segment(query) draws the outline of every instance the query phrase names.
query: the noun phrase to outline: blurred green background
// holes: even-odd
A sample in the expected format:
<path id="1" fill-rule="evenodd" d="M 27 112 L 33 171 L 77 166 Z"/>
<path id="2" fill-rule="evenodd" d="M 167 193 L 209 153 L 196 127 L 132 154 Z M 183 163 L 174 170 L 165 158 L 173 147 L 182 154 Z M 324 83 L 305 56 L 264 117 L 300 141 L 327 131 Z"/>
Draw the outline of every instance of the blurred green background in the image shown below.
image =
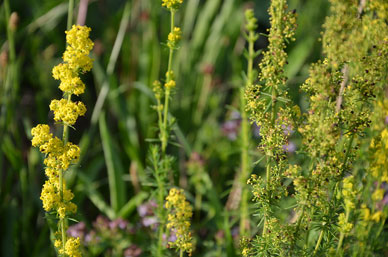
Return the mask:
<path id="1" fill-rule="evenodd" d="M 150 143 L 157 137 L 157 119 L 151 87 L 153 81 L 165 75 L 168 51 L 164 45 L 169 29 L 169 15 L 158 0 L 106 0 L 80 1 L 88 5 L 85 24 L 92 28 L 91 37 L 95 44 L 93 52 L 94 69 L 83 77 L 87 90 L 80 98 L 88 108 L 86 116 L 79 119 L 74 130 L 70 130 L 70 141 L 80 145 L 82 153 L 81 161 L 67 172 L 67 182 L 75 194 L 75 202 L 79 208 L 76 218 L 80 222 L 73 232 L 80 234 L 85 242 L 85 256 L 149 256 L 149 246 L 155 232 L 152 207 L 153 187 L 149 182 L 148 157 Z M 246 1 L 240 0 L 186 0 L 177 15 L 176 24 L 182 27 L 183 37 L 174 60 L 174 68 L 177 79 L 177 88 L 172 101 L 170 112 L 177 120 L 168 152 L 176 158 L 176 185 L 184 188 L 195 210 L 192 225 L 197 244 L 194 256 L 233 256 L 237 253 L 238 209 L 233 209 L 232 184 L 240 167 L 239 128 L 239 88 L 244 85 L 245 62 L 244 51 L 246 44 L 243 34 L 244 10 L 253 7 L 259 23 L 259 32 L 265 34 L 270 22 L 267 12 L 269 0 Z M 5 0 L 0 4 L 0 108 L 0 256 L 56 256 L 50 240 L 49 220 L 45 216 L 40 199 L 40 191 L 45 179 L 42 155 L 30 146 L 31 128 L 39 123 L 47 123 L 59 133 L 61 128 L 53 123 L 53 115 L 49 110 L 49 101 L 62 97 L 57 82 L 51 76 L 51 69 L 60 62 L 65 46 L 65 36 L 68 2 L 59 0 Z M 307 103 L 299 88 L 307 76 L 309 64 L 319 59 L 321 55 L 319 38 L 322 24 L 329 8 L 326 0 L 289 0 L 289 7 L 298 13 L 298 28 L 295 41 L 288 48 L 289 57 L 287 71 L 290 97 L 304 110 Z M 257 128 L 252 127 L 251 153 L 255 161 L 259 159 Z M 262 35 L 255 45 L 256 50 L 265 49 L 268 40 Z M 299 147 L 296 138 L 289 154 L 293 159 L 293 151 Z M 251 169 L 256 173 L 262 173 L 260 163 Z M 80 2 L 76 0 L 75 17 L 76 22 Z M 256 228 L 257 220 L 252 215 L 252 227 Z M 260 57 L 255 62 L 256 69 Z"/>

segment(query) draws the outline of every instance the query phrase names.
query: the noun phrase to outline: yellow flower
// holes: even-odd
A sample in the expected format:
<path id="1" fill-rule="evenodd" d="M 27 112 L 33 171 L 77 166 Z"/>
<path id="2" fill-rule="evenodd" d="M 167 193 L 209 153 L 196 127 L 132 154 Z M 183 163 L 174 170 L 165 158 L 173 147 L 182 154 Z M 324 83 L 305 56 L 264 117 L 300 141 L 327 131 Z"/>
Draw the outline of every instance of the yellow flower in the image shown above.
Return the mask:
<path id="1" fill-rule="evenodd" d="M 346 221 L 346 217 L 344 213 L 341 213 L 339 216 L 339 220 L 338 225 L 340 226 L 340 230 L 345 233 L 349 233 L 352 229 L 353 228 L 353 224 L 350 223 Z"/>
<path id="2" fill-rule="evenodd" d="M 60 196 L 54 184 L 47 180 L 43 186 L 40 199 L 42 200 L 43 204 L 43 208 L 48 212 L 55 208 L 59 203 L 60 201 Z"/>
<path id="3" fill-rule="evenodd" d="M 70 257 L 80 257 L 82 256 L 81 252 L 79 248 L 80 248 L 80 240 L 77 236 L 77 238 L 70 237 L 66 242 L 65 247 L 65 253 Z"/>
<path id="4" fill-rule="evenodd" d="M 376 189 L 372 195 L 372 199 L 377 202 L 377 201 L 381 201 L 383 199 L 384 195 L 384 190 L 380 188 L 378 189 Z"/>
<path id="5" fill-rule="evenodd" d="M 170 9 L 170 8 L 173 9 L 178 9 L 183 2 L 183 0 L 162 0 L 162 6 L 163 6 Z"/>
<path id="6" fill-rule="evenodd" d="M 92 59 L 88 56 L 94 44 L 89 38 L 89 34 L 91 29 L 85 26 L 74 25 L 70 31 L 66 31 L 67 37 L 66 35 L 66 40 L 68 44 L 65 51 L 63 55 L 63 60 L 68 63 L 71 70 L 76 71 L 86 72 L 91 70 L 92 66 Z"/>
<path id="7" fill-rule="evenodd" d="M 165 87 L 167 88 L 171 88 L 170 89 L 175 87 L 176 86 L 176 82 L 173 80 L 168 81 L 166 84 L 165 82 Z"/>
<path id="8" fill-rule="evenodd" d="M 54 113 L 54 120 L 58 122 L 62 121 L 63 122 L 67 125 L 73 125 L 76 121 L 79 116 L 83 116 L 85 114 L 86 110 L 86 109 L 85 105 L 81 102 L 76 103 L 69 101 L 65 99 L 60 99 L 62 100 L 52 100 L 50 106 L 50 111 L 51 109 Z"/>
<path id="9" fill-rule="evenodd" d="M 374 222 L 379 222 L 383 215 L 382 211 L 378 211 L 376 212 L 371 216 L 371 220 L 376 221 Z"/>
<path id="10" fill-rule="evenodd" d="M 173 31 L 169 33 L 168 37 L 167 46 L 170 48 L 175 48 L 176 46 L 179 42 L 181 38 L 181 29 L 178 27 L 174 27 Z"/>
<path id="11" fill-rule="evenodd" d="M 190 229 L 190 221 L 189 221 L 192 216 L 192 208 L 186 200 L 183 189 L 172 188 L 169 192 L 169 194 L 166 198 L 166 202 L 165 207 L 169 210 L 167 228 L 175 232 L 177 239 L 175 242 L 169 242 L 170 247 L 177 248 L 187 252 L 190 256 L 193 250 L 193 246 L 191 234 Z"/>
<path id="12" fill-rule="evenodd" d="M 59 88 L 65 93 L 70 94 L 80 95 L 80 94 L 84 93 L 85 87 L 85 85 L 79 77 L 78 77 L 76 72 L 72 70 L 69 64 L 67 63 L 62 63 L 54 67 L 52 72 L 54 78 L 61 81 Z"/>
<path id="13" fill-rule="evenodd" d="M 32 127 L 31 133 L 33 137 L 32 140 L 32 146 L 37 147 L 35 146 L 39 146 L 45 143 L 51 139 L 52 138 L 52 134 L 50 132 L 50 128 L 48 125 L 44 124 L 40 124 L 33 128 Z"/>

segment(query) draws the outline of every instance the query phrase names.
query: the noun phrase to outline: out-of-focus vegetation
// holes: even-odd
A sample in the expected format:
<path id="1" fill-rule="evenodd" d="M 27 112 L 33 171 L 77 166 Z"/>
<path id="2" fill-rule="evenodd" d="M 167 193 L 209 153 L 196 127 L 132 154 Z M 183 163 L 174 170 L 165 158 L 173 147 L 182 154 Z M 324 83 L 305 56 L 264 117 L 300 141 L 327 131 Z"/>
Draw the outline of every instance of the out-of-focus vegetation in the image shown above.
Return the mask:
<path id="1" fill-rule="evenodd" d="M 93 52 L 94 68 L 82 78 L 87 86 L 81 98 L 88 110 L 85 117 L 79 118 L 75 130 L 71 130 L 70 139 L 81 146 L 81 160 L 66 173 L 67 185 L 74 191 L 78 212 L 68 233 L 82 238 L 85 256 L 151 256 L 150 247 L 157 225 L 154 185 L 150 181 L 150 145 L 158 138 L 157 113 L 152 107 L 156 103 L 152 91 L 152 83 L 163 76 L 167 69 L 168 49 L 164 44 L 169 32 L 169 15 L 161 6 L 161 1 L 150 0 L 116 1 L 98 0 L 88 1 L 76 1 L 74 23 L 84 15 L 86 25 L 92 29 L 90 36 L 95 44 Z M 185 0 L 175 19 L 181 25 L 182 39 L 173 61 L 177 85 L 169 110 L 176 119 L 167 153 L 176 158 L 173 169 L 175 185 L 184 189 L 194 211 L 191 226 L 196 243 L 195 256 L 239 256 L 239 211 L 237 207 L 240 195 L 234 189 L 240 168 L 240 117 L 239 109 L 240 89 L 245 83 L 246 62 L 243 54 L 247 43 L 242 33 L 244 29 L 244 9 L 254 8 L 258 23 L 258 33 L 267 34 L 269 19 L 267 12 L 270 1 L 216 0 Z M 42 154 L 31 146 L 31 128 L 40 123 L 48 123 L 60 133 L 60 126 L 55 126 L 48 106 L 52 99 L 61 97 L 57 82 L 52 77 L 51 68 L 61 62 L 61 55 L 65 49 L 65 35 L 68 7 L 68 1 L 48 0 L 3 0 L 0 6 L 0 209 L 0 255 L 5 257 L 22 256 L 55 256 L 55 251 L 50 241 L 50 219 L 46 218 L 39 195 L 45 179 Z M 288 7 L 298 13 L 296 39 L 287 47 L 288 63 L 285 69 L 290 98 L 305 112 L 308 105 L 306 96 L 298 89 L 307 77 L 310 64 L 321 58 L 320 34 L 329 5 L 325 0 L 291 0 Z M 263 156 L 256 148 L 259 141 L 259 128 L 252 124 L 249 153 L 255 164 L 251 173 L 264 174 L 264 162 L 258 162 Z M 301 156 L 294 154 L 301 146 L 300 139 L 291 139 L 287 148 L 290 163 L 299 163 Z M 253 202 L 249 205 L 251 234 L 258 232 L 259 216 L 252 215 L 257 211 Z M 264 49 L 268 44 L 266 36 L 261 35 L 255 46 L 255 50 Z M 253 61 L 255 70 L 260 60 L 260 56 Z M 87 10 L 78 7 L 86 2 Z"/>

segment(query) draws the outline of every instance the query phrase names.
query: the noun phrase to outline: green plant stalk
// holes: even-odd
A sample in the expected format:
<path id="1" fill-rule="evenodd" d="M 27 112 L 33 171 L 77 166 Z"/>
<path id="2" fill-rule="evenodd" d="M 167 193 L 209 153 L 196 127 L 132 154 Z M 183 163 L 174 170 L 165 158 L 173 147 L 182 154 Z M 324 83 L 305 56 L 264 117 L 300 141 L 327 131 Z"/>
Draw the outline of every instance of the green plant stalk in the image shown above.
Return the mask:
<path id="1" fill-rule="evenodd" d="M 345 237 L 345 233 L 342 231 L 341 230 L 339 242 L 337 248 L 336 253 L 338 257 L 340 250 L 342 246 L 343 241 Z M 349 208 L 346 208 L 346 213 L 345 222 L 347 223 L 349 218 L 350 212 Z M 342 254 L 341 255 L 342 257 Z"/>
<path id="2" fill-rule="evenodd" d="M 162 115 L 162 111 L 158 108 L 159 130 L 160 128 L 161 137 L 162 159 L 164 159 L 166 154 L 166 149 L 168 144 L 169 132 L 167 128 L 168 122 L 168 113 L 170 96 L 171 90 L 169 87 L 165 87 L 165 91 L 164 98 L 165 102 L 163 108 L 163 117 Z M 165 218 L 163 214 L 164 190 L 164 186 L 163 182 L 157 173 L 158 187 L 158 198 L 159 202 L 158 204 L 160 209 L 159 212 L 160 216 L 160 220 L 157 251 L 157 256 L 162 257 L 163 255 L 163 236 L 164 230 Z M 170 31 L 172 34 L 174 30 L 175 18 L 175 10 L 170 7 Z M 169 51 L 168 68 L 166 74 L 168 74 L 172 71 L 172 64 L 174 48 L 170 48 Z M 171 80 L 171 76 L 169 74 L 165 83 L 167 83 Z M 158 99 L 158 105 L 159 107 L 161 103 Z"/>
<path id="3" fill-rule="evenodd" d="M 180 257 L 183 257 L 183 251 L 184 250 L 180 249 Z"/>
<path id="4" fill-rule="evenodd" d="M 318 250 L 323 238 L 324 230 L 321 230 L 319 237 L 314 250 L 313 255 L 314 256 L 315 256 Z"/>
<path id="5" fill-rule="evenodd" d="M 73 23 L 73 18 L 74 4 L 74 0 L 69 0 L 68 12 L 67 23 L 67 28 L 68 32 L 70 30 Z"/>
<path id="6" fill-rule="evenodd" d="M 165 89 L 165 103 L 164 108 L 163 123 L 161 128 L 162 152 L 162 158 L 164 157 L 168 143 L 169 133 L 168 128 L 167 130 L 168 115 L 170 92 L 171 88 L 167 87 Z M 170 47 L 169 52 L 168 66 L 167 73 L 165 74 L 169 74 L 172 70 L 172 65 L 173 55 L 174 49 Z M 170 17 L 171 15 L 170 24 L 170 32 L 173 33 L 174 27 L 175 12 L 171 7 L 170 12 Z M 171 80 L 171 76 L 168 76 L 168 80 L 165 82 L 167 83 Z"/>
<path id="7" fill-rule="evenodd" d="M 273 155 L 272 150 L 265 154 L 267 154 L 266 173 L 266 189 L 267 193 L 269 191 L 269 187 L 271 180 L 271 171 L 270 173 L 272 163 L 272 159 Z M 271 127 L 274 128 L 276 119 L 276 110 L 277 96 L 277 92 L 275 88 L 273 86 L 272 89 L 272 97 L 271 102 L 272 100 L 271 123 Z M 268 213 L 264 213 L 264 217 L 263 234 L 264 236 L 266 233 L 266 225 Z"/>
<path id="8" fill-rule="evenodd" d="M 241 181 L 240 181 L 242 189 L 241 209 L 240 226 L 240 236 L 246 235 L 250 227 L 247 225 L 248 219 L 248 198 L 249 194 L 248 189 L 246 183 L 249 173 L 250 162 L 248 153 L 249 149 L 249 136 L 250 138 L 249 124 L 246 110 L 245 109 L 246 105 L 245 92 L 245 88 L 240 88 L 240 110 L 242 118 L 241 125 Z M 250 31 L 248 36 L 249 40 L 248 56 L 247 77 L 246 87 L 252 85 L 253 81 L 253 72 L 254 44 L 254 32 Z"/>
<path id="9" fill-rule="evenodd" d="M 64 218 L 60 218 L 61 233 L 62 239 L 62 243 L 63 249 L 65 249 L 66 239 L 66 234 L 65 227 L 67 222 L 67 218 L 65 216 Z M 61 203 L 63 201 L 64 181 L 64 172 L 62 169 L 59 171 L 59 175 L 60 199 Z M 67 144 L 68 138 L 68 127 L 65 123 L 63 129 L 63 138 L 62 138 L 64 146 Z M 67 97 L 67 101 L 69 102 L 71 101 L 71 97 L 70 93 Z"/>
<path id="10" fill-rule="evenodd" d="M 159 175 L 159 168 L 155 166 L 155 171 L 158 175 L 156 176 L 158 187 L 158 199 L 159 203 L 158 206 L 160 219 L 159 230 L 158 240 L 157 255 L 158 257 L 162 257 L 163 255 L 163 238 L 165 221 L 164 220 L 165 215 L 164 214 L 164 209 L 163 205 L 164 199 L 164 185 L 162 180 Z"/>

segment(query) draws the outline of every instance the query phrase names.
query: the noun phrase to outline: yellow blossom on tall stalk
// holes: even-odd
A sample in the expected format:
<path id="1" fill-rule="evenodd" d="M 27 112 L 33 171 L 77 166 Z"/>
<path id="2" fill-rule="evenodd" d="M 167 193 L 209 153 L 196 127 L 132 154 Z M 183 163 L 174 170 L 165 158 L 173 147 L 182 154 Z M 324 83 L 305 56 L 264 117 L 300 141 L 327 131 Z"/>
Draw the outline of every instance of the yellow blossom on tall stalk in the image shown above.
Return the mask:
<path id="1" fill-rule="evenodd" d="M 174 118 L 170 117 L 169 110 L 170 98 L 173 93 L 177 83 L 176 82 L 172 64 L 174 53 L 177 49 L 182 33 L 180 28 L 175 25 L 175 14 L 184 0 L 163 0 L 161 5 L 170 11 L 170 31 L 168 35 L 166 45 L 168 49 L 168 55 L 167 70 L 165 74 L 164 84 L 157 80 L 153 84 L 153 90 L 156 101 L 155 111 L 157 111 L 159 132 L 160 147 L 156 145 L 152 146 L 151 153 L 154 172 L 154 176 L 157 186 L 157 195 L 158 207 L 157 214 L 159 221 L 157 246 L 154 255 L 160 257 L 165 256 L 164 251 L 163 238 L 166 225 L 166 220 L 167 216 L 165 208 L 163 208 L 164 205 L 166 182 L 167 177 L 173 178 L 173 176 L 170 172 L 172 171 L 172 162 L 173 158 L 166 153 L 172 127 L 174 123 Z"/>
<path id="2" fill-rule="evenodd" d="M 171 188 L 169 194 L 166 198 L 166 202 L 165 207 L 169 211 L 167 227 L 171 232 L 175 233 L 177 239 L 173 242 L 169 242 L 169 247 L 180 249 L 180 254 L 182 257 L 183 252 L 187 252 L 190 257 L 193 250 L 192 236 L 190 230 L 190 219 L 192 216 L 192 208 L 187 200 L 182 189 Z"/>
<path id="3" fill-rule="evenodd" d="M 77 206 L 70 201 L 74 198 L 74 194 L 67 188 L 63 178 L 64 173 L 71 164 L 75 164 L 79 160 L 80 154 L 80 148 L 67 140 L 68 127 L 74 125 L 79 116 L 83 116 L 86 111 L 85 105 L 81 102 L 74 102 L 70 99 L 72 95 L 79 95 L 83 93 L 85 89 L 85 85 L 78 75 L 87 72 L 91 70 L 93 60 L 89 57 L 89 53 L 93 47 L 93 43 L 89 38 L 89 33 L 91 29 L 85 26 L 73 25 L 72 29 L 66 32 L 67 47 L 63 55 L 64 62 L 54 67 L 52 72 L 54 78 L 61 81 L 59 88 L 63 93 L 64 97 L 60 100 L 51 100 L 50 108 L 54 113 L 54 120 L 63 125 L 63 135 L 62 139 L 55 136 L 50 132 L 50 127 L 45 124 L 40 124 L 31 129 L 32 139 L 32 146 L 38 147 L 41 152 L 45 154 L 45 158 L 44 163 L 46 167 L 45 172 L 48 179 L 43 186 L 41 197 L 45 211 L 49 212 L 54 211 L 59 219 L 58 230 L 55 234 L 56 237 L 54 245 L 61 256 L 77 257 L 81 256 L 80 245 L 80 238 L 66 237 L 67 223 L 67 218 L 72 214 L 76 213 Z"/>

